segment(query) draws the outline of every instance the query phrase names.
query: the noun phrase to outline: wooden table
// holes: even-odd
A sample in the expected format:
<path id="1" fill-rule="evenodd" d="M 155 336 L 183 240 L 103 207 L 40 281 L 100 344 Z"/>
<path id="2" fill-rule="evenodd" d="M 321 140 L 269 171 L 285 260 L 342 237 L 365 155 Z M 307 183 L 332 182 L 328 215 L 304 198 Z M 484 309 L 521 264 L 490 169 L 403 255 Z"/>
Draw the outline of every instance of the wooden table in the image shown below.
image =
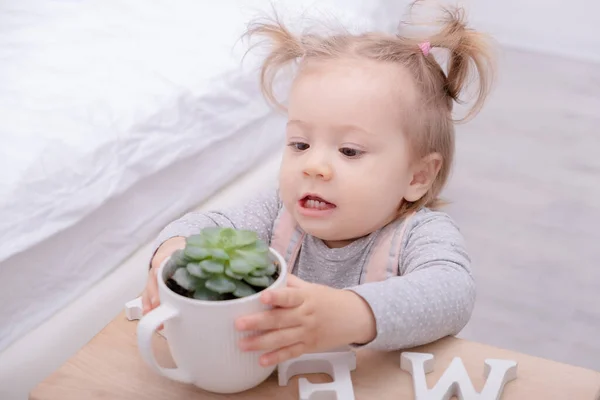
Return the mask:
<path id="1" fill-rule="evenodd" d="M 243 400 L 273 398 L 280 400 L 298 399 L 298 377 L 292 378 L 287 387 L 278 387 L 275 374 L 255 389 L 236 395 L 219 395 L 205 392 L 192 386 L 173 382 L 154 373 L 142 360 L 137 350 L 136 337 L 137 321 L 128 321 L 124 314 L 120 314 L 72 358 L 30 392 L 30 400 L 92 400 L 96 399 L 125 400 L 149 399 L 156 400 L 196 399 L 203 400 L 234 399 Z M 435 370 L 427 376 L 428 386 L 433 387 L 454 356 L 460 356 L 478 392 L 484 385 L 483 368 L 485 358 L 511 359 L 518 362 L 518 378 L 507 384 L 502 399 L 535 400 L 597 400 L 600 388 L 600 372 L 563 364 L 455 338 L 447 338 L 433 344 L 411 350 L 432 353 L 435 357 Z M 414 398 L 411 376 L 400 369 L 400 353 L 381 353 L 369 351 L 359 351 L 357 355 L 357 368 L 352 374 L 356 400 L 397 400 Z M 154 346 L 158 361 L 169 368 L 173 366 L 165 339 L 156 334 Z M 331 380 L 325 375 L 309 375 L 308 379 L 313 382 L 326 382 Z"/>

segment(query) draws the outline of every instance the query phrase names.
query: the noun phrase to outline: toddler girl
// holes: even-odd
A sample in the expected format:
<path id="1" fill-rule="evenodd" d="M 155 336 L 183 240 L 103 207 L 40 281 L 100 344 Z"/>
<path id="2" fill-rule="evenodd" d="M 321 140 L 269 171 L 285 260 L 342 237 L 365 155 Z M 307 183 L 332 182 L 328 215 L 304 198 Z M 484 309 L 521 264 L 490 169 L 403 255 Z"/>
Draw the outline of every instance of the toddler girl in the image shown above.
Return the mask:
<path id="1" fill-rule="evenodd" d="M 281 68 L 297 62 L 297 72 L 290 88 L 287 110 L 286 148 L 281 163 L 278 190 L 262 194 L 238 207 L 202 213 L 192 212 L 169 224 L 159 235 L 143 300 L 145 313 L 159 304 L 155 271 L 165 258 L 185 245 L 185 238 L 209 226 L 222 226 L 253 230 L 285 258 L 292 273 L 287 288 L 262 292 L 261 301 L 274 307 L 267 312 L 246 316 L 235 321 L 238 330 L 260 330 L 264 333 L 240 341 L 243 350 L 265 352 L 260 362 L 265 365 L 275 364 L 302 354 L 347 345 L 383 350 L 395 350 L 424 344 L 459 332 L 468 322 L 474 305 L 475 288 L 463 237 L 450 216 L 438 210 L 441 203 L 439 196 L 447 180 L 454 155 L 454 124 L 451 111 L 472 72 L 477 80 L 476 100 L 467 117 L 478 112 L 489 90 L 491 63 L 483 35 L 465 27 L 460 10 L 445 10 L 446 18 L 439 32 L 423 38 L 378 33 L 295 36 L 278 21 L 253 25 L 248 33 L 266 37 L 273 45 L 261 68 L 261 85 L 266 98 L 281 107 L 273 93 L 273 79 Z M 446 74 L 430 51 L 435 48 L 446 49 L 449 57 Z"/>

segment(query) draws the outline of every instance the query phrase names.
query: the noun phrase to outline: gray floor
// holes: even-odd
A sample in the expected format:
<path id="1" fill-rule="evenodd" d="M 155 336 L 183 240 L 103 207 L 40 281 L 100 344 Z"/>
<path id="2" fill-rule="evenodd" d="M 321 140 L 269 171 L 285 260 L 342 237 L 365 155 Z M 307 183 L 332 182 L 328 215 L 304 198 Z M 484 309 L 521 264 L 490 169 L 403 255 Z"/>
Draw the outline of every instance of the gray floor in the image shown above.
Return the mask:
<path id="1" fill-rule="evenodd" d="M 478 301 L 472 320 L 460 336 L 560 361 L 600 370 L 600 65 L 516 51 L 504 51 L 500 58 L 498 82 L 493 96 L 482 113 L 472 122 L 459 128 L 456 164 L 451 182 L 445 194 L 453 203 L 448 209 L 459 222 L 468 241 L 478 284 Z"/>

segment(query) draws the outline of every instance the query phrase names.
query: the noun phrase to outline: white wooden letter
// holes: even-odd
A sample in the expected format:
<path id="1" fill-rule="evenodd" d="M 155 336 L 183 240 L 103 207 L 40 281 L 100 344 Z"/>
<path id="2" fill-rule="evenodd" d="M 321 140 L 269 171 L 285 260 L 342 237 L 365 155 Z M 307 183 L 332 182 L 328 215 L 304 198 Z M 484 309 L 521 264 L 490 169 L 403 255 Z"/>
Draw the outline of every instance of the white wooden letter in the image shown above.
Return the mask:
<path id="1" fill-rule="evenodd" d="M 353 352 L 333 352 L 315 353 L 309 353 L 294 359 L 283 362 L 278 367 L 278 378 L 280 386 L 285 386 L 291 377 L 297 375 L 313 373 L 327 373 L 333 380 L 333 382 L 316 384 L 310 382 L 305 378 L 299 378 L 299 400 L 355 400 L 350 371 L 356 369 L 356 354 Z"/>
<path id="2" fill-rule="evenodd" d="M 401 354 L 401 369 L 411 374 L 415 393 L 415 400 L 447 400 L 454 396 L 461 400 L 500 400 L 505 384 L 517 378 L 517 362 L 510 360 L 486 359 L 484 373 L 486 380 L 482 393 L 477 393 L 460 358 L 455 357 L 433 389 L 428 389 L 426 381 L 426 374 L 433 371 L 434 358 L 432 354 L 405 352 Z"/>

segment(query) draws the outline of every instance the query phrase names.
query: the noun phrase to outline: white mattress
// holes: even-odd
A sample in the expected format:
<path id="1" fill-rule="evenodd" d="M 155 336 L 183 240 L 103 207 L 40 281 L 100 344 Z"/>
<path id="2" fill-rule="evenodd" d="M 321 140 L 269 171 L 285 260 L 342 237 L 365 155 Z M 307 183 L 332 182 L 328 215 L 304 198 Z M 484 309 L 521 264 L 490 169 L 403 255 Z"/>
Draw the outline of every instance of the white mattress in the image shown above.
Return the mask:
<path id="1" fill-rule="evenodd" d="M 240 65 L 245 43 L 238 41 L 251 12 L 269 9 L 269 1 L 225 0 L 217 3 L 195 0 L 166 1 L 105 0 L 77 1 L 24 0 L 0 3 L 0 135 L 3 144 L 0 153 L 0 351 L 18 337 L 56 312 L 102 278 L 165 224 L 210 195 L 258 161 L 282 142 L 283 119 L 268 108 L 257 87 L 257 58 L 252 54 Z M 339 21 L 352 21 L 351 27 L 391 26 L 398 18 L 386 12 L 389 1 L 373 2 L 330 0 L 318 3 L 324 9 L 338 8 Z M 315 1 L 278 0 L 284 8 L 310 7 Z"/>

